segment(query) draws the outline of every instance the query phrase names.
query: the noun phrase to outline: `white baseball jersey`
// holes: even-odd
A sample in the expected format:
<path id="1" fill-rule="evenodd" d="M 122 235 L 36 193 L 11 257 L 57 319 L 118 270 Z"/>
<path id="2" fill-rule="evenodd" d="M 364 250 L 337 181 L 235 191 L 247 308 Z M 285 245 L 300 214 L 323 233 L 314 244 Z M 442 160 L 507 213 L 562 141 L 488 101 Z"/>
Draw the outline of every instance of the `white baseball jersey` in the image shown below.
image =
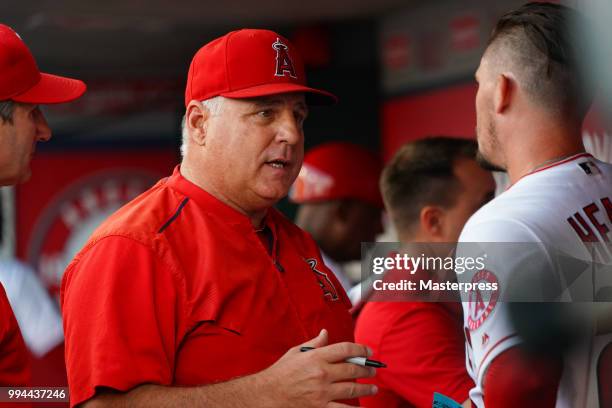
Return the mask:
<path id="1" fill-rule="evenodd" d="M 14 259 L 0 259 L 0 282 L 4 285 L 6 293 L 18 323 L 28 349 L 37 357 L 41 357 L 61 343 L 64 339 L 61 315 L 56 304 L 47 291 L 34 271 L 27 265 Z"/>
<path id="2" fill-rule="evenodd" d="M 508 304 L 501 301 L 509 287 L 519 288 L 532 294 L 551 290 L 550 280 L 538 287 L 540 280 L 532 275 L 512 281 L 527 269 L 532 273 L 545 270 L 554 272 L 559 283 L 559 298 L 576 300 L 575 293 L 583 298 L 585 293 L 596 294 L 599 289 L 612 289 L 611 277 L 597 277 L 598 282 L 590 274 L 577 275 L 570 279 L 559 271 L 558 253 L 552 255 L 550 247 L 583 261 L 586 266 L 595 261 L 608 265 L 612 264 L 612 256 L 609 243 L 612 239 L 612 165 L 596 160 L 590 154 L 582 153 L 559 161 L 526 175 L 472 216 L 462 231 L 457 252 L 458 256 L 464 256 L 475 251 L 473 243 L 513 243 L 500 245 L 488 244 L 486 269 L 473 276 L 458 275 L 459 282 L 499 282 L 500 294 L 487 297 L 473 292 L 463 298 L 467 368 L 476 385 L 469 395 L 479 408 L 483 408 L 483 380 L 488 366 L 499 354 L 521 342 L 509 319 Z M 601 401 L 597 387 L 598 367 L 607 366 L 600 361 L 601 356 L 612 357 L 612 345 L 603 353 L 604 348 L 612 343 L 612 334 L 594 336 L 594 324 L 585 324 L 588 343 L 581 346 L 577 352 L 565 359 L 563 374 L 557 397 L 557 407 L 597 407 L 612 406 L 610 401 Z"/>

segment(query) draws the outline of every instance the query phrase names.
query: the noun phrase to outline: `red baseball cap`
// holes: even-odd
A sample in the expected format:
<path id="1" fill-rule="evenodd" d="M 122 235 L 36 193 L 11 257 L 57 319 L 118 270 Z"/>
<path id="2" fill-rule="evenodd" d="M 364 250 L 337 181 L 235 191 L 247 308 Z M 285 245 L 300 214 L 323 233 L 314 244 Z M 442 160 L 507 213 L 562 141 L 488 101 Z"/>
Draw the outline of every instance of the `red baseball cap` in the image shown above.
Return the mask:
<path id="1" fill-rule="evenodd" d="M 79 97 L 86 91 L 86 86 L 82 81 L 78 80 L 40 72 L 32 54 L 16 32 L 6 25 L 0 24 L 0 100 L 12 100 L 18 102 L 37 104 L 49 104 L 67 102 Z"/>
<path id="2" fill-rule="evenodd" d="M 185 106 L 192 100 L 204 100 L 217 96 L 232 98 L 247 98 L 293 92 L 305 92 L 309 103 L 323 105 L 337 103 L 337 98 L 328 92 L 307 87 L 304 66 L 300 56 L 295 48 L 287 39 L 272 31 L 259 29 L 243 29 L 237 31 L 233 31 L 208 43 L 198 50 L 190 64 L 185 95 Z"/>
<path id="3" fill-rule="evenodd" d="M 348 198 L 360 200 L 380 208 L 384 207 L 379 187 L 379 180 L 382 169 L 382 162 L 376 154 L 358 145 L 346 142 L 330 142 L 318 146 L 308 151 L 304 158 L 304 162 L 299 174 L 290 191 L 289 199 L 298 204 Z"/>

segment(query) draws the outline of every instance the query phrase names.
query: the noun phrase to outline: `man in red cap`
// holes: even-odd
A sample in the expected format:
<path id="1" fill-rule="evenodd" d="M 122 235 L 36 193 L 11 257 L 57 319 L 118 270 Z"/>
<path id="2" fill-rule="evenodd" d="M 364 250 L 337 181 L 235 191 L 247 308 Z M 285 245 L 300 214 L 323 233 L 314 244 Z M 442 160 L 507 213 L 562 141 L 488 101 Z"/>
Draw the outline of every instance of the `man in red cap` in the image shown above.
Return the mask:
<path id="1" fill-rule="evenodd" d="M 17 33 L 7 26 L 0 24 L 0 186 L 6 186 L 26 181 L 30 175 L 29 165 L 37 142 L 50 140 L 51 132 L 43 115 L 39 108 L 39 104 L 49 104 L 66 102 L 76 99 L 84 93 L 86 86 L 81 81 L 40 72 L 32 55 Z M 0 285 L 0 314 L 2 318 L 0 322 L 0 386 L 16 386 L 29 384 L 30 372 L 28 362 L 29 358 L 18 326 L 2 285 Z"/>
<path id="2" fill-rule="evenodd" d="M 361 256 L 361 242 L 373 242 L 378 234 L 382 232 L 381 215 L 383 204 L 378 185 L 382 165 L 378 156 L 363 147 L 347 142 L 329 142 L 313 148 L 306 154 L 302 168 L 290 192 L 290 198 L 293 202 L 301 204 L 296 217 L 296 224 L 311 234 L 321 250 L 324 262 L 332 270 L 347 292 L 353 286 L 350 278 L 343 272 L 341 264 L 350 261 L 359 260 Z"/>
<path id="3" fill-rule="evenodd" d="M 370 354 L 366 347 L 354 344 L 348 299 L 332 272 L 325 266 L 314 241 L 272 207 L 286 194 L 298 173 L 303 159 L 303 123 L 308 113 L 307 102 L 336 102 L 332 94 L 306 87 L 303 65 L 288 40 L 271 31 L 245 29 L 230 33 L 205 45 L 196 53 L 189 70 L 186 90 L 182 161 L 173 174 L 118 211 L 101 226 L 67 268 L 63 281 L 61 298 L 66 340 L 66 355 L 71 405 L 109 406 L 312 407 L 346 408 L 340 401 L 374 393 L 377 387 L 355 383 L 352 379 L 374 375 L 374 370 L 343 362 L 346 358 Z M 299 345 L 313 346 L 317 349 L 302 354 Z"/>
<path id="4" fill-rule="evenodd" d="M 32 55 L 17 33 L 7 26 L 0 24 L 0 131 L 2 147 L 0 151 L 0 185 L 10 185 L 25 181 L 30 177 L 29 163 L 33 155 L 36 142 L 50 140 L 51 132 L 39 108 L 39 104 L 51 104 L 67 102 L 79 98 L 85 91 L 86 85 L 81 81 L 40 72 Z"/>

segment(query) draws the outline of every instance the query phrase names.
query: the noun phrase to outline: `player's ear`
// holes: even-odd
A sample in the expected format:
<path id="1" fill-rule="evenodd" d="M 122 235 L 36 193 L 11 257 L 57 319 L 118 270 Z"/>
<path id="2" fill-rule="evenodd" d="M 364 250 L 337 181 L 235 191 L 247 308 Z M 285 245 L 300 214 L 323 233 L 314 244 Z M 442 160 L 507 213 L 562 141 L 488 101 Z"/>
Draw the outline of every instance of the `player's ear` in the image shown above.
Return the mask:
<path id="1" fill-rule="evenodd" d="M 502 73 L 497 76 L 495 88 L 494 99 L 494 108 L 496 113 L 502 113 L 510 106 L 515 88 L 516 83 L 514 79 L 511 74 L 507 73 Z"/>
<path id="2" fill-rule="evenodd" d="M 188 133 L 190 141 L 198 145 L 203 146 L 205 142 L 207 126 L 207 121 L 210 115 L 207 108 L 204 107 L 200 101 L 192 100 L 188 105 L 186 111 L 185 126 Z"/>
<path id="3" fill-rule="evenodd" d="M 428 235 L 432 240 L 443 237 L 443 221 L 444 213 L 439 207 L 435 206 L 424 206 L 420 212 L 420 224 L 422 231 Z"/>

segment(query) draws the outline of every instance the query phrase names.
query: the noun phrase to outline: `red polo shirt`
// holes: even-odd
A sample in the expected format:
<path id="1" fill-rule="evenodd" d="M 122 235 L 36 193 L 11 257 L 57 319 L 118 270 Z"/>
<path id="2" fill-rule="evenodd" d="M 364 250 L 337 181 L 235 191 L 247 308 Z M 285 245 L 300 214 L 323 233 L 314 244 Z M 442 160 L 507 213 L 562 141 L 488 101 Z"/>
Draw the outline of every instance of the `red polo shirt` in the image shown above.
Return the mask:
<path id="1" fill-rule="evenodd" d="M 31 377 L 30 368 L 30 356 L 23 339 L 17 322 L 5 292 L 4 288 L 0 283 L 0 386 L 29 386 Z"/>
<path id="2" fill-rule="evenodd" d="M 368 408 L 399 408 L 428 407 L 432 406 L 434 392 L 439 392 L 462 404 L 467 399 L 469 391 L 474 385 L 466 370 L 462 312 L 460 303 L 409 302 L 369 302 L 364 307 L 357 320 L 355 333 L 356 341 L 369 346 L 373 351 L 373 358 L 387 363 L 387 368 L 378 370 L 376 377 L 359 381 L 377 384 L 379 391 L 376 395 L 360 399 L 361 405 Z"/>
<path id="3" fill-rule="evenodd" d="M 289 349 L 314 337 L 324 328 L 329 329 L 330 343 L 353 340 L 352 323 L 348 312 L 350 302 L 333 274 L 323 263 L 318 249 L 311 238 L 274 209 L 269 209 L 266 221 L 272 237 L 271 254 L 259 238 L 248 218 L 182 177 L 177 168 L 171 177 L 164 179 L 111 216 L 94 234 L 68 267 L 63 278 L 61 300 L 64 319 L 67 367 L 72 406 L 93 397 L 96 387 L 103 386 L 125 391 L 144 383 L 188 386 L 214 383 L 258 372 L 270 366 Z"/>

